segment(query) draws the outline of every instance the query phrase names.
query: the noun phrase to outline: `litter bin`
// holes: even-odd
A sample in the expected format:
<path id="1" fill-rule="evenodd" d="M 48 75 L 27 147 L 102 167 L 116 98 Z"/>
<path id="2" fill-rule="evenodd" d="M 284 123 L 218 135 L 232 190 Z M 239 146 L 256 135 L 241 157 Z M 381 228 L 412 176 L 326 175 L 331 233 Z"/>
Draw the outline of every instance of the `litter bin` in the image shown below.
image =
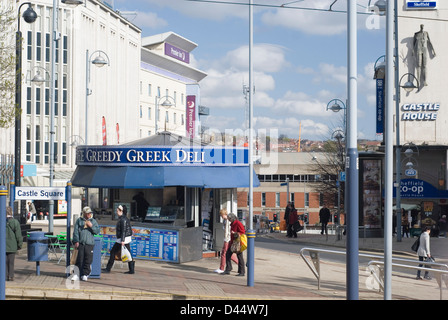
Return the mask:
<path id="1" fill-rule="evenodd" d="M 40 276 L 40 266 L 39 261 L 48 261 L 48 240 L 45 236 L 45 232 L 36 231 L 32 232 L 28 232 L 27 243 L 27 251 L 28 261 L 36 261 L 36 274 Z"/>
<path id="2" fill-rule="evenodd" d="M 101 274 L 101 268 L 102 248 L 102 236 L 98 235 L 94 235 L 94 241 L 93 258 L 91 266 L 91 272 L 89 276 L 89 278 L 100 278 Z"/>

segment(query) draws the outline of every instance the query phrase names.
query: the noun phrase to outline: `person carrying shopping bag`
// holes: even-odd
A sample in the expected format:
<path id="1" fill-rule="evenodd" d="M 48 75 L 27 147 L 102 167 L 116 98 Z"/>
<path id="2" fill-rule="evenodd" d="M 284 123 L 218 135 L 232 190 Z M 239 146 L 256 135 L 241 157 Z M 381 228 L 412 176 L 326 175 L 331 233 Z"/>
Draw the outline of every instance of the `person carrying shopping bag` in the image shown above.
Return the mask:
<path id="1" fill-rule="evenodd" d="M 113 266 L 115 259 L 115 255 L 119 252 L 121 252 L 123 245 L 130 253 L 130 243 L 132 240 L 132 230 L 131 226 L 130 221 L 126 216 L 127 210 L 126 206 L 119 205 L 116 212 L 118 216 L 118 221 L 116 225 L 116 241 L 111 249 L 110 254 L 109 260 L 105 269 L 104 268 L 102 272 L 109 273 Z M 127 274 L 135 274 L 135 260 L 131 258 L 128 263 L 129 271 L 125 272 Z"/>
<path id="2" fill-rule="evenodd" d="M 240 235 L 245 234 L 245 229 L 242 223 L 239 221 L 237 216 L 233 213 L 229 213 L 228 218 L 231 224 L 231 239 L 229 244 L 229 248 L 231 248 L 234 241 L 240 241 L 235 239 L 240 239 Z M 240 252 L 235 252 L 237 256 L 238 262 L 238 272 L 237 276 L 245 276 L 245 265 L 244 261 L 243 252 L 239 251 Z M 227 250 L 226 257 L 226 266 L 225 270 L 222 274 L 228 275 L 232 269 L 232 265 L 231 258 L 233 253 L 232 250 Z"/>
<path id="3" fill-rule="evenodd" d="M 230 228 L 230 222 L 228 218 L 228 213 L 226 209 L 222 209 L 221 211 L 220 209 L 220 215 L 223 220 L 224 230 L 224 241 L 223 246 L 221 252 L 221 256 L 220 267 L 213 272 L 219 273 L 223 273 L 225 268 L 226 260 L 226 254 L 229 249 L 230 251 L 230 249 L 229 245 L 231 237 Z M 233 254 L 231 258 L 231 260 L 238 264 L 238 261 L 235 254 Z"/>

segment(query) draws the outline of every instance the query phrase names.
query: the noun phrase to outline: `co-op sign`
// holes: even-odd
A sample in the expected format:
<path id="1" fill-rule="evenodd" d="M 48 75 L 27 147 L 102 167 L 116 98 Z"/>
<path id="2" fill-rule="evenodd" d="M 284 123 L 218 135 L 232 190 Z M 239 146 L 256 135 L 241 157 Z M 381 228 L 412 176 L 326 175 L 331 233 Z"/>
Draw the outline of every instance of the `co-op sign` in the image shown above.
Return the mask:
<path id="1" fill-rule="evenodd" d="M 66 200 L 66 191 L 65 187 L 15 187 L 15 200 Z"/>

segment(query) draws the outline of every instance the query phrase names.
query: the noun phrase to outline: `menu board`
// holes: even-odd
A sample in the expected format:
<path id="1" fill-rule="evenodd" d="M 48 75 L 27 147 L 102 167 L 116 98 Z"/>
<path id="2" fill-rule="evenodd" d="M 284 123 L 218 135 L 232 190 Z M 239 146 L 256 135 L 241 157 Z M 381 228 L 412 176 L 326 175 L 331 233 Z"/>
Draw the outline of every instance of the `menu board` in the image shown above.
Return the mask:
<path id="1" fill-rule="evenodd" d="M 179 237 L 179 232 L 174 230 L 168 230 L 137 227 L 132 227 L 133 232 L 132 241 L 130 244 L 132 258 L 173 262 L 178 262 L 179 258 L 179 245 L 178 241 Z M 116 235 L 115 226 L 100 226 L 100 233 L 103 237 L 103 250 L 107 250 L 108 254 L 116 241 Z"/>
<path id="2" fill-rule="evenodd" d="M 364 159 L 361 166 L 362 172 L 362 193 L 363 215 L 363 220 L 365 228 L 381 228 L 382 197 L 381 196 L 381 160 L 376 160 Z"/>

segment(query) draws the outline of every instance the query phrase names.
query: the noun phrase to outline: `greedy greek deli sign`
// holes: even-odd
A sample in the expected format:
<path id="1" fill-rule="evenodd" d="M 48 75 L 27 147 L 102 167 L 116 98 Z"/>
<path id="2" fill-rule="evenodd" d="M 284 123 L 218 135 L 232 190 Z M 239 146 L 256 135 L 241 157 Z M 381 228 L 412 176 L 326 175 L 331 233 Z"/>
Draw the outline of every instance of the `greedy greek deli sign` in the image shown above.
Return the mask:
<path id="1" fill-rule="evenodd" d="M 248 165 L 248 148 L 234 147 L 205 147 L 201 146 L 195 147 L 184 146 L 180 147 L 153 146 L 145 147 L 119 146 L 83 146 L 76 149 L 76 165 L 83 165 L 120 166 L 130 165 L 139 166 L 171 166 L 175 165 L 180 166 L 203 165 L 221 166 L 244 165 Z"/>
<path id="2" fill-rule="evenodd" d="M 438 112 L 440 108 L 440 103 L 412 103 L 410 104 L 406 104 L 402 105 L 402 112 L 401 121 L 433 121 L 437 120 Z"/>

